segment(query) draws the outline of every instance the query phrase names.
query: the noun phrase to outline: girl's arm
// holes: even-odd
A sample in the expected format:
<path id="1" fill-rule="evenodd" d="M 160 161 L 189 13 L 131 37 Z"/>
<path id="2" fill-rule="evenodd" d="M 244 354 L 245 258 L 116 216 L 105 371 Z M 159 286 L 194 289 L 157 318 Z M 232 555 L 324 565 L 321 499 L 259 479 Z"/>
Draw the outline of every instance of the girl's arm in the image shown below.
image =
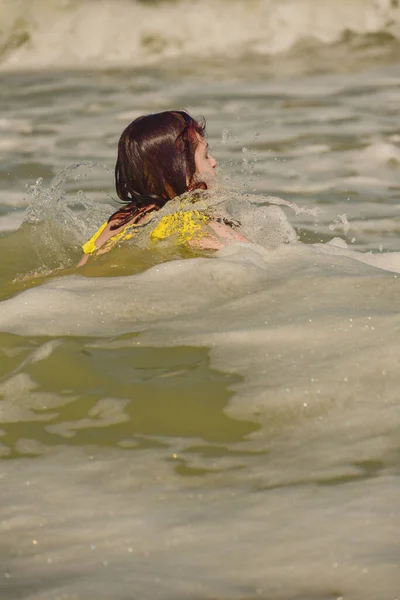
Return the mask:
<path id="1" fill-rule="evenodd" d="M 84 266 L 87 262 L 90 255 L 88 254 L 84 254 L 81 259 L 76 266 L 79 267 Z"/>
<path id="2" fill-rule="evenodd" d="M 249 241 L 237 232 L 231 227 L 222 222 L 216 221 L 211 221 L 208 225 L 219 237 L 225 240 L 230 241 L 234 241 L 247 242 Z"/>
<path id="3" fill-rule="evenodd" d="M 87 262 L 90 255 L 96 252 L 96 255 L 102 254 L 112 249 L 106 246 L 100 250 L 101 247 L 112 237 L 118 234 L 126 226 L 121 226 L 119 229 L 111 230 L 109 223 L 105 223 L 95 235 L 83 246 L 85 253 L 77 265 L 77 267 L 84 266 Z"/>
<path id="4" fill-rule="evenodd" d="M 208 226 L 217 236 L 208 235 L 203 237 L 198 240 L 193 240 L 188 243 L 193 247 L 204 249 L 217 250 L 223 248 L 227 243 L 238 242 L 249 242 L 249 241 L 233 229 L 224 223 L 216 221 L 209 221 Z"/>

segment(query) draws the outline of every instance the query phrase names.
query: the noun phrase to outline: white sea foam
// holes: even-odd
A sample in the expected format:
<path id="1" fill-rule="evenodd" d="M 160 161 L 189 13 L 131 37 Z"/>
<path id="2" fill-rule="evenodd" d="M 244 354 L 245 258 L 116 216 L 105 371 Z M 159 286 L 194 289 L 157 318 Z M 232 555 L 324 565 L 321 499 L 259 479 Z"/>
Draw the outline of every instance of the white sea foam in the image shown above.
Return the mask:
<path id="1" fill-rule="evenodd" d="M 267 420 L 270 413 L 299 415 L 303 411 L 321 414 L 331 405 L 332 396 L 350 404 L 357 398 L 381 397 L 387 407 L 379 420 L 374 419 L 374 427 L 382 429 L 388 426 L 392 409 L 397 405 L 400 372 L 396 366 L 399 349 L 398 329 L 400 325 L 397 309 L 400 291 L 398 276 L 383 269 L 400 272 L 400 253 L 371 255 L 352 252 L 341 244 L 315 245 L 283 245 L 273 251 L 251 244 L 232 245 L 219 252 L 215 259 L 198 258 L 171 262 L 156 266 L 141 274 L 127 277 L 88 279 L 81 276 L 65 277 L 26 291 L 0 304 L 0 329 L 21 335 L 44 335 L 113 336 L 130 332 L 141 333 L 127 344 L 143 346 L 205 346 L 210 348 L 214 366 L 224 371 L 242 375 L 245 381 L 236 387 L 236 395 L 228 410 L 233 417 L 246 418 L 261 411 Z M 7 384 L 5 394 L 22 394 L 27 384 L 18 373 Z M 40 352 L 39 358 L 54 349 L 46 346 Z M 38 360 L 36 353 L 29 360 Z"/>
<path id="2" fill-rule="evenodd" d="M 277 285 L 281 294 L 279 304 L 293 301 L 293 288 L 301 284 L 301 289 L 311 286 L 315 289 L 329 285 L 333 274 L 335 283 L 340 287 L 349 275 L 359 273 L 379 280 L 382 286 L 384 272 L 360 264 L 369 261 L 370 256 L 333 246 L 282 245 L 273 251 L 251 244 L 235 244 L 219 252 L 216 259 L 191 259 L 160 264 L 142 273 L 129 277 L 87 279 L 81 276 L 64 277 L 26 291 L 0 304 L 0 330 L 26 335 L 88 335 L 120 333 L 141 330 L 161 320 L 199 313 L 217 304 L 235 300 L 246 307 L 250 297 L 253 307 L 243 308 L 243 323 L 250 323 L 257 298 L 262 298 L 262 291 L 268 290 L 268 304 L 275 301 L 272 289 Z M 389 257 L 394 271 L 399 269 L 398 252 Z M 380 300 L 390 313 L 391 302 L 387 304 L 383 293 Z M 375 267 L 384 259 L 385 255 L 380 254 L 375 257 Z M 293 314 L 305 318 L 300 305 Z M 239 323 L 237 314 L 234 322 Z M 183 305 L 180 298 L 186 298 Z"/>
<path id="3" fill-rule="evenodd" d="M 368 161 L 375 165 L 391 163 L 393 164 L 400 163 L 400 147 L 394 143 L 389 143 L 381 140 L 373 143 L 360 153 L 360 162 Z"/>
<path id="4" fill-rule="evenodd" d="M 9 423 L 25 421 L 48 421 L 54 419 L 54 413 L 46 412 L 41 412 L 53 408 L 57 408 L 66 404 L 66 400 L 65 396 L 47 392 L 37 391 L 38 386 L 26 372 L 20 372 L 10 377 L 5 381 L 0 384 L 0 395 L 2 399 L 0 410 L 0 423 Z M 69 401 L 73 400 L 72 396 Z"/>
<path id="5" fill-rule="evenodd" d="M 170 262 L 129 277 L 105 278 L 65 277 L 24 292 L 0 304 L 0 329 L 23 335 L 95 335 L 85 343 L 89 361 L 91 348 L 121 349 L 131 347 L 203 346 L 210 349 L 211 367 L 243 377 L 231 389 L 234 394 L 225 410 L 231 417 L 258 421 L 260 429 L 232 447 L 233 453 L 208 457 L 204 440 L 157 437 L 158 447 L 135 450 L 53 448 L 25 438 L 18 441 L 18 451 L 44 456 L 28 461 L 6 462 L 1 466 L 0 518 L 7 535 L 2 537 L 8 588 L 17 593 L 21 584 L 36 590 L 31 600 L 78 595 L 90 600 L 139 596 L 145 599 L 188 598 L 196 589 L 204 597 L 236 597 L 245 590 L 247 595 L 289 600 L 300 593 L 307 598 L 347 597 L 366 600 L 396 597 L 398 582 L 396 524 L 399 518 L 397 459 L 398 448 L 399 330 L 399 281 L 395 275 L 341 255 L 343 244 L 322 246 L 287 244 L 271 251 L 253 244 L 231 245 L 213 257 Z M 108 397 L 88 408 L 87 416 L 50 424 L 48 410 L 71 402 L 72 396 L 39 392 L 24 369 L 44 364 L 62 345 L 45 341 L 1 387 L 5 421 L 30 419 L 64 442 L 85 430 L 124 423 L 126 402 Z M 179 463 L 205 473 L 197 477 L 183 477 L 174 468 Z M 79 498 L 79 502 L 65 504 L 65 498 Z M 139 335 L 117 337 L 132 331 Z"/>
<path id="6" fill-rule="evenodd" d="M 16 211 L 0 216 L 0 232 L 9 232 L 17 230 L 20 226 L 24 220 L 24 215 L 23 211 Z"/>
<path id="7" fill-rule="evenodd" d="M 104 67 L 112 65 L 139 65 L 184 56 L 236 55 L 249 51 L 261 54 L 273 54 L 290 48 L 299 40 L 313 38 L 322 42 L 335 42 L 347 31 L 363 34 L 383 32 L 400 38 L 400 11 L 396 3 L 389 0 L 332 0 L 318 4 L 313 0 L 262 0 L 258 2 L 206 0 L 149 3 L 124 0 L 86 0 L 79 2 L 71 0 L 16 0 L 0 4 L 0 49 L 3 69 L 14 69 L 44 67 Z"/>
<path id="8" fill-rule="evenodd" d="M 338 594 L 356 599 L 396 598 L 399 580 L 396 565 L 396 523 L 399 516 L 396 479 L 390 472 L 361 483 L 354 481 L 338 487 L 302 485 L 297 481 L 298 469 L 302 470 L 300 447 L 294 455 L 282 455 L 279 463 L 262 457 L 264 471 L 263 484 L 274 471 L 278 479 L 289 468 L 294 486 L 278 485 L 272 489 L 250 493 L 248 471 L 241 470 L 241 483 L 232 484 L 228 475 L 220 478 L 222 486 L 215 488 L 211 474 L 206 486 L 203 479 L 184 478 L 173 472 L 173 462 L 165 460 L 167 451 L 151 450 L 121 453 L 96 450 L 90 452 L 61 448 L 56 455 L 35 460 L 20 460 L 17 469 L 11 461 L 5 461 L 2 470 L 2 502 L 0 512 L 3 530 L 2 545 L 5 553 L 3 586 L 19 595 L 20 590 L 30 587 L 29 599 L 77 598 L 122 600 L 133 595 L 148 600 L 184 599 L 192 596 L 235 598 L 244 590 L 253 597 L 270 597 L 287 600 L 302 594 L 306 598 L 339 598 Z M 374 562 L 372 554 L 381 557 L 379 565 Z M 66 503 L 66 498 L 76 498 L 75 502 Z"/>

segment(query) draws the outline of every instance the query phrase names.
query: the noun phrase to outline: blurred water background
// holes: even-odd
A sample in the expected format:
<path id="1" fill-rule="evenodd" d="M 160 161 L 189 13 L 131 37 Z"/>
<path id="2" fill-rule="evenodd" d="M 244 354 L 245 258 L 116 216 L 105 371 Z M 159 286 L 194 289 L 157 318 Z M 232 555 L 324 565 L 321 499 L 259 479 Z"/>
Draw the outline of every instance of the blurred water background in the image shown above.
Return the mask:
<path id="1" fill-rule="evenodd" d="M 394 0 L 0 0 L 0 395 L 0 598 L 7 600 L 127 600 L 132 598 L 170 600 L 395 600 L 399 598 L 400 384 L 399 254 L 400 250 L 400 2 Z M 220 183 L 238 206 L 268 206 L 267 195 L 284 200 L 279 224 L 294 229 L 298 244 L 272 244 L 273 232 L 265 230 L 265 243 L 233 246 L 213 256 L 177 248 L 145 249 L 124 245 L 78 271 L 79 246 L 115 208 L 113 178 L 117 142 L 122 129 L 137 115 L 174 108 L 206 117 L 209 143 L 218 163 Z M 371 267 L 378 260 L 390 270 Z"/>

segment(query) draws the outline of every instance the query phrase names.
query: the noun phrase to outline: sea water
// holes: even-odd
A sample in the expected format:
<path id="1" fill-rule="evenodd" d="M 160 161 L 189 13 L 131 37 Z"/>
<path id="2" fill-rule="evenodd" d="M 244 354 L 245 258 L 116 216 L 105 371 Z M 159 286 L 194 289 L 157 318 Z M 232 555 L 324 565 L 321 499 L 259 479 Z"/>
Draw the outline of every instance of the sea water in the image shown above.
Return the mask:
<path id="1" fill-rule="evenodd" d="M 400 138 L 397 115 L 400 104 L 400 7 L 393 1 L 312 2 L 305 0 L 139 2 L 123 0 L 19 1 L 0 5 L 0 282 L 0 598 L 6 600 L 251 599 L 278 600 L 396 600 L 400 593 L 399 494 L 400 272 Z M 79 270 L 80 247 L 116 207 L 113 174 L 118 136 L 138 114 L 181 107 L 207 120 L 208 142 L 218 162 L 219 198 L 226 198 L 224 208 L 238 218 L 252 243 L 232 245 L 215 254 L 170 247 L 148 248 L 124 244 Z"/>

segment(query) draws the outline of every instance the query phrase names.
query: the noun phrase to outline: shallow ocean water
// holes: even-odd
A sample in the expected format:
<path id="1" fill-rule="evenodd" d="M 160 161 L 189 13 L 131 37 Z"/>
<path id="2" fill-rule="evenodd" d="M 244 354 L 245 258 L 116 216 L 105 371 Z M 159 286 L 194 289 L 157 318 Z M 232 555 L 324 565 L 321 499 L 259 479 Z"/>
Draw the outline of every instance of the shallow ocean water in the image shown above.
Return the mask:
<path id="1" fill-rule="evenodd" d="M 107 1 L 2 3 L 0 41 L 0 296 L 0 597 L 6 600 L 192 599 L 337 600 L 396 600 L 400 593 L 399 495 L 400 263 L 399 9 L 396 2 L 301 3 L 287 2 L 111 2 Z M 125 244 L 79 271 L 74 267 L 80 255 L 79 244 L 90 236 L 114 207 L 113 172 L 117 140 L 126 123 L 141 113 L 179 107 L 206 118 L 210 148 L 219 162 L 219 182 L 240 203 L 257 202 L 263 212 L 262 197 L 273 196 L 284 200 L 282 224 L 294 227 L 299 243 L 275 245 L 266 227 L 264 244 L 236 244 L 214 255 L 170 247 L 142 250 Z M 121 23 L 133 24 L 129 41 L 121 42 Z"/>

